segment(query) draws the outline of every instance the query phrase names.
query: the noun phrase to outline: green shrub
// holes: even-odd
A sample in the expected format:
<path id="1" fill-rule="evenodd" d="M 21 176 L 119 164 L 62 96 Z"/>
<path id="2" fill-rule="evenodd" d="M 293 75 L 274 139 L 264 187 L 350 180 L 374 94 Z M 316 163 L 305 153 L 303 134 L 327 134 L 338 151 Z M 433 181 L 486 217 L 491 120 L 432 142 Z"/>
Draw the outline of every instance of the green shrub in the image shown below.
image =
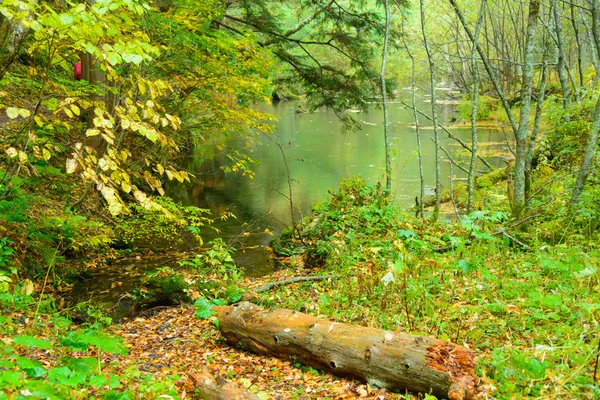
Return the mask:
<path id="1" fill-rule="evenodd" d="M 477 104 L 477 121 L 483 120 L 490 119 L 495 110 L 501 105 L 498 99 L 487 96 L 479 96 Z M 457 110 L 459 114 L 461 120 L 470 121 L 472 112 L 473 104 L 473 100 L 469 96 L 465 96 L 460 102 Z"/>

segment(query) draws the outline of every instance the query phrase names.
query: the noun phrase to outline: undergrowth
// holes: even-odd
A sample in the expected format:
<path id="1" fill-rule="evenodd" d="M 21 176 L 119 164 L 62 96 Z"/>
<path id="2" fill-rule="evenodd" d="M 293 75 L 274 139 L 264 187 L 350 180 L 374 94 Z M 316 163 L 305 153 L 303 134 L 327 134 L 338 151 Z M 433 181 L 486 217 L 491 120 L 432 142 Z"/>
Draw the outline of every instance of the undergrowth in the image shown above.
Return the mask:
<path id="1" fill-rule="evenodd" d="M 302 234 L 308 248 L 325 255 L 321 273 L 334 273 L 341 278 L 325 282 L 305 283 L 296 288 L 282 287 L 261 297 L 262 305 L 291 308 L 352 323 L 439 337 L 475 349 L 478 355 L 477 372 L 482 382 L 490 387 L 494 398 L 511 399 L 516 396 L 544 398 L 599 398 L 600 389 L 593 376 L 600 333 L 598 319 L 600 315 L 598 264 L 597 231 L 591 232 L 587 240 L 568 235 L 555 244 L 543 241 L 545 234 L 537 232 L 538 225 L 510 230 L 512 222 L 504 212 L 477 211 L 458 222 L 433 223 L 415 219 L 390 202 L 388 194 L 380 186 L 369 186 L 358 177 L 342 182 L 338 191 L 325 203 L 315 207 L 315 217 Z M 528 242 L 526 250 L 515 239 Z"/>

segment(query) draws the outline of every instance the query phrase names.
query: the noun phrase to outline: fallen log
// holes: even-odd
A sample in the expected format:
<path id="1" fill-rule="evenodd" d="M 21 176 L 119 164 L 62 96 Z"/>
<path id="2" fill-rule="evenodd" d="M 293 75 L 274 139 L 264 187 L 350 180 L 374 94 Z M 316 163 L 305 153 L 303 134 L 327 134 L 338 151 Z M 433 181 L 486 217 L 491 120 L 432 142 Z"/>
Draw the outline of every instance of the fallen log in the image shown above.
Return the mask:
<path id="1" fill-rule="evenodd" d="M 442 340 L 329 321 L 295 311 L 284 309 L 265 310 L 250 302 L 242 302 L 232 306 L 220 306 L 212 308 L 217 314 L 221 332 L 230 344 L 261 354 L 297 361 L 335 374 L 360 379 L 380 388 L 408 390 L 414 392 L 427 393 L 453 400 L 465 400 L 474 398 L 477 378 L 474 372 L 475 363 L 472 350 Z"/>

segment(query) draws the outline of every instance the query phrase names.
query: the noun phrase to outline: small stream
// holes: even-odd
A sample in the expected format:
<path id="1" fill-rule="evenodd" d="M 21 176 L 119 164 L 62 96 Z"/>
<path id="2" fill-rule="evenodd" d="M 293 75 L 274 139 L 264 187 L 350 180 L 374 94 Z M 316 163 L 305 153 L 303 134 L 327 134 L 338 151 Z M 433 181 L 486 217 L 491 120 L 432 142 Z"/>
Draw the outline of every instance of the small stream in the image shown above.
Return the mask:
<path id="1" fill-rule="evenodd" d="M 237 216 L 226 221 L 217 220 L 215 225 L 221 232 L 219 237 L 237 249 L 234 257 L 238 265 L 244 268 L 248 276 L 262 276 L 273 272 L 276 267 L 267 246 L 272 237 L 291 224 L 289 201 L 286 197 L 288 190 L 288 179 L 282 154 L 278 146 L 266 137 L 258 135 L 248 150 L 246 140 L 233 135 L 220 143 L 224 150 L 218 154 L 211 154 L 198 150 L 185 162 L 198 179 L 195 184 L 168 187 L 168 194 L 185 205 L 193 205 L 209 209 L 215 217 L 227 211 Z M 374 107 L 366 113 L 353 113 L 364 124 L 361 131 L 343 133 L 341 124 L 333 112 L 326 110 L 305 114 L 296 113 L 298 102 L 281 102 L 262 106 L 260 110 L 274 114 L 278 119 L 272 138 L 282 145 L 289 166 L 296 220 L 309 214 L 314 203 L 326 200 L 327 190 L 335 190 L 341 179 L 359 174 L 367 181 L 376 182 L 383 177 L 385 161 L 381 110 Z M 112 310 L 113 318 L 122 318 L 131 307 L 131 301 L 128 297 L 143 274 L 162 266 L 177 267 L 179 260 L 171 257 L 151 258 L 137 256 L 123 259 L 95 273 L 93 278 L 76 285 L 71 296 L 81 300 L 89 299 L 98 305 Z M 399 103 L 391 103 L 389 109 L 393 154 L 393 193 L 397 204 L 412 208 L 420 189 L 417 153 L 417 143 L 412 112 Z M 498 130 L 479 128 L 478 133 L 481 154 L 487 157 L 491 164 L 498 167 L 505 165 L 503 160 L 508 155 L 503 133 Z M 427 121 L 419 121 L 423 125 L 422 134 L 423 160 L 427 196 L 433 194 L 435 179 L 435 148 L 432 141 L 433 131 Z M 234 173 L 226 174 L 219 168 L 227 162 L 226 153 L 249 150 L 251 157 L 261 163 L 253 168 L 256 176 L 252 179 Z M 440 130 L 441 143 L 455 160 L 464 160 L 469 155 L 462 147 Z M 449 121 L 455 115 L 455 105 L 440 105 L 442 123 Z M 449 186 L 450 165 L 445 159 L 441 164 L 444 188 Z M 452 133 L 466 142 L 470 143 L 470 128 L 452 129 Z M 205 243 L 217 236 L 212 230 L 206 229 L 203 236 Z M 460 179 L 465 177 L 458 168 L 454 168 L 455 178 Z M 419 106 L 427 113 L 431 105 L 423 101 Z"/>

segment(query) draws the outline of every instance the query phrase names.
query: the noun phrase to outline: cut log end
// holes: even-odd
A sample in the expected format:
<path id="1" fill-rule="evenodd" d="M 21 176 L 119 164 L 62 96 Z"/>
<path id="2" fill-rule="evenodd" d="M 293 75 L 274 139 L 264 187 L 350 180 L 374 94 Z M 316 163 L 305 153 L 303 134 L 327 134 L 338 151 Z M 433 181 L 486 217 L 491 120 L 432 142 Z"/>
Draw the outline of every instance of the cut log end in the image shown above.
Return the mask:
<path id="1" fill-rule="evenodd" d="M 428 367 L 440 372 L 447 373 L 450 377 L 451 384 L 448 393 L 449 400 L 463 400 L 475 398 L 477 378 L 474 371 L 475 366 L 474 355 L 473 351 L 461 346 L 457 346 L 447 342 L 440 341 L 428 348 L 426 358 Z"/>

